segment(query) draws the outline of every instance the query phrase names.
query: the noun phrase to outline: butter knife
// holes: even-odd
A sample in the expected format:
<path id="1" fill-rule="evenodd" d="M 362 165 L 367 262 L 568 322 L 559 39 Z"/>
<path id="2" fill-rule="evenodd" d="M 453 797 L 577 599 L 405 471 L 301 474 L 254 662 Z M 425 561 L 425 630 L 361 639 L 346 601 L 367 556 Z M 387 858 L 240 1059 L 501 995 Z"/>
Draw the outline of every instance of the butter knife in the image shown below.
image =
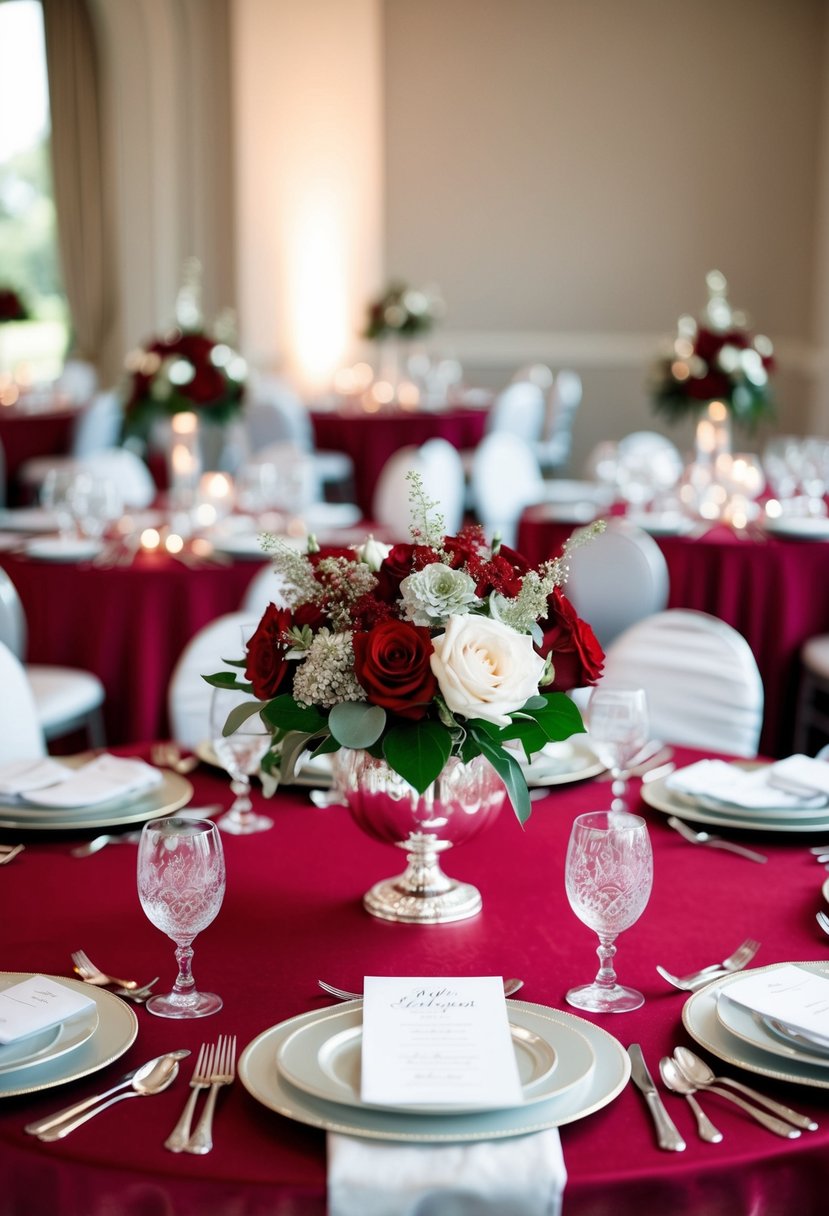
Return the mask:
<path id="1" fill-rule="evenodd" d="M 644 1096 L 655 1126 L 659 1147 L 669 1151 L 684 1151 L 686 1144 L 667 1112 L 647 1067 L 640 1045 L 635 1043 L 627 1048 L 631 1063 L 631 1078 Z"/>

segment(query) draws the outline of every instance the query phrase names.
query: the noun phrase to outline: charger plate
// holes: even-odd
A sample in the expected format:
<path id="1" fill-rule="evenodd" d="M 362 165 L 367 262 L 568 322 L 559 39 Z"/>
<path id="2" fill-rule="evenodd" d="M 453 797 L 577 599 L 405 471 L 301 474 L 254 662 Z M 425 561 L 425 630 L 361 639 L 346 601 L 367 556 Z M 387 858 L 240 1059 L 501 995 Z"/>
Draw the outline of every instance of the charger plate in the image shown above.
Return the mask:
<path id="1" fill-rule="evenodd" d="M 717 1013 L 719 992 L 727 989 L 729 984 L 749 974 L 774 970 L 780 963 L 761 968 L 748 969 L 725 978 L 717 979 L 690 997 L 683 1006 L 682 1019 L 686 1030 L 697 1043 L 725 1062 L 767 1077 L 829 1090 L 829 1069 L 824 1065 L 806 1062 L 786 1054 L 785 1061 L 778 1052 L 779 1039 L 758 1020 L 752 1019 L 750 1013 L 740 1025 L 743 1032 L 752 1035 L 751 1041 L 736 1035 L 721 1022 Z M 812 962 L 795 962 L 794 965 L 829 976 L 829 964 Z M 749 1022 L 753 1022 L 753 1029 L 749 1030 Z"/>
<path id="2" fill-rule="evenodd" d="M 365 1103 L 360 1097 L 362 1030 L 362 1000 L 357 1000 L 339 1009 L 319 1011 L 315 1019 L 296 1029 L 281 1045 L 277 1053 L 277 1065 L 284 1078 L 296 1088 L 326 1100 L 363 1109 L 390 1109 L 384 1105 Z M 510 1031 L 524 1096 L 524 1105 L 531 1105 L 562 1094 L 585 1079 L 595 1066 L 595 1054 L 583 1034 L 572 1025 L 552 1021 L 548 1016 L 529 1012 L 516 1013 L 510 1005 Z M 497 1107 L 476 1106 L 419 1105 L 395 1106 L 395 1110 L 417 1115 L 467 1114 Z"/>
<path id="3" fill-rule="evenodd" d="M 806 814 L 795 808 L 795 813 L 785 807 L 776 812 L 765 810 L 752 815 L 750 811 L 737 815 L 725 809 L 721 811 L 676 796 L 665 785 L 669 778 L 665 777 L 643 785 L 641 791 L 642 800 L 654 809 L 690 821 L 718 827 L 730 827 L 753 831 L 799 833 L 829 831 L 829 806 L 813 810 L 818 813 Z"/>
<path id="4" fill-rule="evenodd" d="M 125 1002 L 108 991 L 62 976 L 48 976 L 55 981 L 78 990 L 95 1001 L 98 1017 L 98 1023 L 93 1033 L 83 1044 L 54 1058 L 45 1057 L 17 1071 L 0 1075 L 0 1098 L 18 1096 L 56 1087 L 98 1071 L 123 1055 L 135 1040 L 138 1030 L 138 1020 L 134 1012 Z M 0 985 L 6 987 L 30 978 L 36 973 L 0 972 Z"/>
<path id="5" fill-rule="evenodd" d="M 579 1120 L 609 1104 L 623 1090 L 630 1076 L 630 1061 L 621 1044 L 606 1031 L 574 1015 L 540 1005 L 510 999 L 508 1006 L 510 1020 L 514 1022 L 524 1014 L 536 1014 L 558 1026 L 572 1026 L 582 1034 L 595 1054 L 595 1066 L 584 1080 L 561 1095 L 532 1105 L 481 1113 L 445 1115 L 417 1115 L 388 1109 L 378 1110 L 326 1101 L 293 1086 L 279 1072 L 276 1056 L 285 1040 L 299 1028 L 318 1019 L 320 1010 L 302 1014 L 269 1028 L 247 1045 L 239 1061 L 239 1077 L 248 1092 L 265 1107 L 296 1121 L 330 1131 L 373 1139 L 421 1143 L 460 1142 L 504 1138 L 533 1132 Z"/>

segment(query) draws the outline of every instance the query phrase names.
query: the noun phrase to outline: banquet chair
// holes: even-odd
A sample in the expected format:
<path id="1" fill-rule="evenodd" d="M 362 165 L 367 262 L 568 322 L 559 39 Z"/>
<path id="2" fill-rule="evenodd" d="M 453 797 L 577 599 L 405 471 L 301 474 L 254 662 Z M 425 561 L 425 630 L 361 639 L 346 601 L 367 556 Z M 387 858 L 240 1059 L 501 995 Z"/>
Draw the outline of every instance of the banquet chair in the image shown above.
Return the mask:
<path id="1" fill-rule="evenodd" d="M 198 631 L 185 646 L 173 670 L 168 688 L 168 712 L 172 739 L 183 747 L 194 749 L 210 739 L 210 709 L 213 689 L 202 677 L 226 668 L 226 660 L 240 660 L 244 654 L 242 626 L 258 623 L 259 618 L 248 612 L 240 611 L 220 616 Z"/>
<path id="2" fill-rule="evenodd" d="M 530 443 L 519 435 L 504 431 L 494 431 L 485 436 L 474 453 L 471 475 L 471 507 L 489 539 L 498 534 L 505 545 L 514 546 L 519 519 L 525 507 L 544 499 L 544 485 L 536 455 Z"/>
<path id="3" fill-rule="evenodd" d="M 572 448 L 572 436 L 575 417 L 582 400 L 583 390 L 581 377 L 574 370 L 562 369 L 557 374 L 546 396 L 544 419 L 541 436 L 535 443 L 535 451 L 542 471 L 545 475 L 565 468 L 569 462 Z"/>
<path id="4" fill-rule="evenodd" d="M 812 637 L 803 645 L 800 655 L 801 670 L 794 730 L 794 751 L 812 755 L 813 750 L 829 738 L 829 634 Z"/>
<path id="5" fill-rule="evenodd" d="M 746 757 L 756 757 L 762 723 L 764 696 L 761 677 L 751 649 L 740 633 L 726 623 L 706 613 L 681 609 L 670 609 L 650 616 L 627 629 L 609 646 L 600 685 L 622 683 L 646 689 L 652 735 L 675 744 Z"/>
<path id="6" fill-rule="evenodd" d="M 498 432 L 508 433 L 519 436 L 528 442 L 533 443 L 541 439 L 545 412 L 545 392 L 541 385 L 531 379 L 523 379 L 511 383 L 498 393 L 487 416 L 486 429 L 487 434 Z"/>
<path id="7" fill-rule="evenodd" d="M 282 582 L 280 576 L 270 563 L 256 573 L 247 588 L 240 606 L 240 611 L 245 614 L 247 620 L 259 621 L 269 604 L 273 603 L 280 607 L 287 606 L 281 592 Z"/>
<path id="8" fill-rule="evenodd" d="M 434 437 L 421 444 L 419 454 L 424 463 L 424 486 L 428 496 L 439 502 L 447 534 L 456 534 L 462 525 L 465 511 L 465 473 L 461 454 L 449 441 L 441 437 Z"/>
<path id="9" fill-rule="evenodd" d="M 78 412 L 73 424 L 69 453 L 63 456 L 57 455 L 31 457 L 21 465 L 17 474 L 19 482 L 29 489 L 32 497 L 36 496 L 51 468 L 69 467 L 73 461 L 99 451 L 117 447 L 123 419 L 123 408 L 117 392 L 109 390 L 95 394 L 88 406 Z"/>
<path id="10" fill-rule="evenodd" d="M 103 684 L 93 673 L 76 668 L 41 664 L 24 663 L 24 669 L 35 705 L 37 720 L 46 739 L 59 738 L 80 729 L 85 730 L 90 746 L 103 747 L 105 740 L 102 714 L 105 692 Z M 5 570 L 0 569 L 0 641 L 23 663 L 27 641 L 27 631 L 24 610 L 14 583 Z"/>
<path id="11" fill-rule="evenodd" d="M 669 594 L 669 576 L 667 562 L 656 541 L 643 530 L 621 519 L 611 519 L 605 531 L 572 552 L 566 593 L 579 615 L 589 621 L 598 640 L 605 649 L 616 637 L 633 624 L 666 608 Z"/>
<path id="12" fill-rule="evenodd" d="M 55 382 L 54 387 L 56 391 L 65 395 L 73 402 L 82 403 L 89 401 L 98 390 L 98 374 L 94 365 L 88 361 L 80 358 L 67 358 Z"/>
<path id="13" fill-rule="evenodd" d="M 4 764 L 19 759 L 39 758 L 46 754 L 44 735 L 38 719 L 34 698 L 24 667 L 7 645 L 0 641 L 0 686 L 4 692 L 0 700 L 0 763 Z"/>
<path id="14" fill-rule="evenodd" d="M 245 412 L 245 424 L 248 450 L 254 458 L 264 448 L 277 443 L 290 443 L 309 455 L 315 466 L 316 475 L 321 485 L 336 487 L 340 494 L 344 489 L 353 490 L 354 468 L 352 460 L 346 453 L 333 451 L 320 451 L 315 448 L 313 427 L 309 413 L 303 401 L 285 381 L 273 376 L 262 376 L 252 380 Z"/>

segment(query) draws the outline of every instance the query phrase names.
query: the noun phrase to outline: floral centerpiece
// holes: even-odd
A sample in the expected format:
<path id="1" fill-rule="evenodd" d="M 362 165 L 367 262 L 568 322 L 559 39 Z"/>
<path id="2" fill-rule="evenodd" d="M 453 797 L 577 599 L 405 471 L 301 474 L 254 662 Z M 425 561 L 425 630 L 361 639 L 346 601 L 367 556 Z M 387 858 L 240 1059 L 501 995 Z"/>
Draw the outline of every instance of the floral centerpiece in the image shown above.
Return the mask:
<path id="1" fill-rule="evenodd" d="M 388 338 L 410 338 L 427 333 L 444 314 L 444 307 L 442 299 L 434 288 L 414 289 L 400 283 L 392 283 L 382 295 L 368 305 L 366 325 L 362 336 L 370 340 L 380 340 Z"/>
<path id="2" fill-rule="evenodd" d="M 24 321 L 29 319 L 29 313 L 17 291 L 8 287 L 0 287 L 0 323 L 7 322 Z"/>
<path id="3" fill-rule="evenodd" d="M 700 320 L 686 315 L 679 318 L 677 335 L 668 354 L 659 361 L 654 371 L 652 390 L 655 409 L 673 421 L 689 414 L 697 414 L 712 401 L 722 402 L 734 420 L 752 426 L 774 412 L 774 402 L 769 380 L 774 368 L 772 343 L 765 336 L 752 334 L 744 313 L 732 309 L 727 297 L 727 281 L 719 271 L 712 271 L 705 277 L 710 298 Z"/>
<path id="4" fill-rule="evenodd" d="M 255 698 L 231 713 L 223 732 L 230 735 L 250 715 L 259 713 L 272 734 L 272 745 L 261 766 L 273 786 L 290 777 L 301 754 L 309 750 L 316 756 L 343 748 L 364 750 L 381 759 L 420 794 L 427 790 L 452 756 L 466 763 L 482 755 L 498 773 L 521 823 L 530 816 L 530 799 L 518 757 L 522 748 L 526 756 L 584 729 L 579 712 L 564 690 L 596 682 L 605 656 L 588 624 L 580 620 L 562 591 L 569 551 L 533 570 L 516 551 L 487 543 L 479 526 L 464 528 L 458 536 L 444 536 L 443 522 L 426 499 L 417 474 L 410 478 L 415 519 L 411 543 L 386 546 L 371 538 L 354 549 L 298 552 L 272 537 L 264 540 L 281 580 L 284 604 L 268 606 L 237 669 L 204 677 L 213 686 L 242 688 Z"/>

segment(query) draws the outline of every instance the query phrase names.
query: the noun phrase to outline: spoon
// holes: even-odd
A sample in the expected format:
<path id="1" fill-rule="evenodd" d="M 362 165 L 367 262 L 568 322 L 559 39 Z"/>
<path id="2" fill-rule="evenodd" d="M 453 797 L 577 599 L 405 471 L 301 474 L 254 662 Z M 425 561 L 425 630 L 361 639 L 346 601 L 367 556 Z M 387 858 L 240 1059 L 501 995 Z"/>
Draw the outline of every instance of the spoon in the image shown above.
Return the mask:
<path id="1" fill-rule="evenodd" d="M 138 1082 L 142 1084 L 153 1072 L 158 1065 L 166 1061 L 178 1062 L 191 1054 L 189 1050 L 181 1049 L 151 1059 L 141 1066 L 124 1075 L 118 1083 L 107 1090 L 64 1108 L 50 1115 L 27 1125 L 24 1130 L 29 1134 L 38 1135 L 57 1125 L 62 1124 L 114 1094 Z"/>
<path id="2" fill-rule="evenodd" d="M 772 1099 L 767 1097 L 743 1083 L 727 1077 L 716 1076 L 706 1062 L 686 1047 L 677 1047 L 674 1052 L 674 1058 L 682 1074 L 698 1087 L 712 1088 L 716 1085 L 727 1085 L 756 1101 L 797 1128 L 808 1130 L 817 1130 L 818 1125 L 811 1119 Z M 724 1096 L 734 1099 L 734 1095 L 725 1090 Z"/>
<path id="3" fill-rule="evenodd" d="M 65 1119 L 49 1129 L 39 1134 L 38 1138 L 42 1141 L 49 1142 L 62 1138 L 107 1108 L 124 1099 L 141 1096 L 151 1096 L 165 1090 L 175 1079 L 179 1070 L 178 1060 L 170 1053 L 141 1068 L 132 1079 L 128 1089 L 69 1119 Z"/>
<path id="4" fill-rule="evenodd" d="M 712 1143 L 717 1143 L 723 1140 L 723 1135 L 711 1122 L 702 1109 L 694 1096 L 694 1086 L 685 1078 L 672 1058 L 663 1056 L 659 1064 L 659 1070 L 663 1082 L 669 1090 L 685 1096 L 688 1103 L 695 1116 L 699 1135 L 702 1140 Z"/>

